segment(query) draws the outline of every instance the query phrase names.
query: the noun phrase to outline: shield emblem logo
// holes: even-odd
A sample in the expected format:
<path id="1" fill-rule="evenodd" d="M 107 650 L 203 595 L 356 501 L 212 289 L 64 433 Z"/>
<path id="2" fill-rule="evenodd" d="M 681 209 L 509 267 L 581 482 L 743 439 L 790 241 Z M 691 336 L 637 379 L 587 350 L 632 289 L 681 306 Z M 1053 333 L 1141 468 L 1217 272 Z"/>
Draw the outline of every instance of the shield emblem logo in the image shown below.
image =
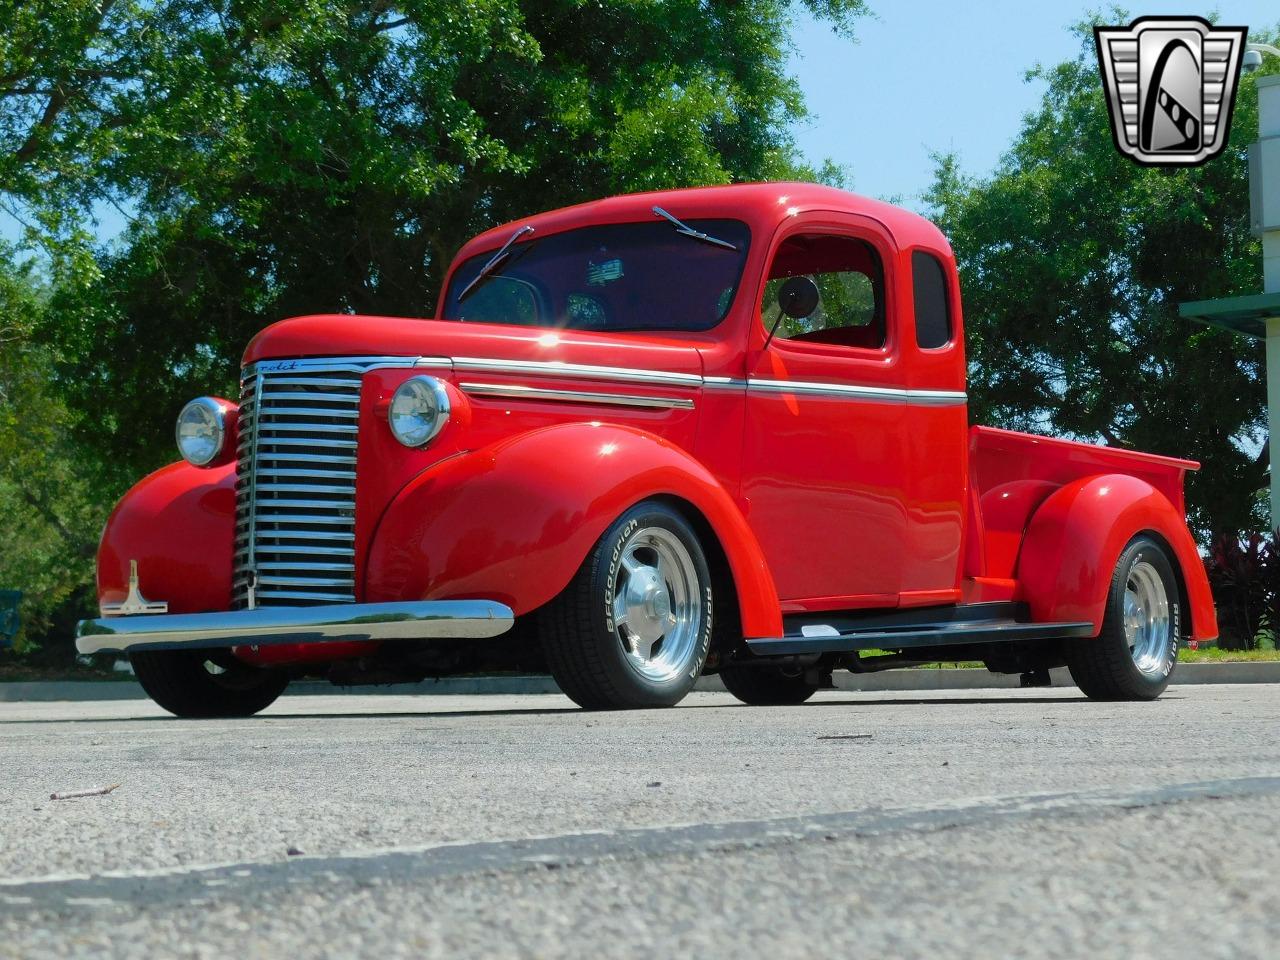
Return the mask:
<path id="1" fill-rule="evenodd" d="M 1218 156 L 1226 145 L 1247 32 L 1247 27 L 1216 27 L 1199 17 L 1142 17 L 1127 27 L 1095 27 L 1095 37 L 1116 148 L 1140 164 L 1155 166 L 1193 166 Z"/>

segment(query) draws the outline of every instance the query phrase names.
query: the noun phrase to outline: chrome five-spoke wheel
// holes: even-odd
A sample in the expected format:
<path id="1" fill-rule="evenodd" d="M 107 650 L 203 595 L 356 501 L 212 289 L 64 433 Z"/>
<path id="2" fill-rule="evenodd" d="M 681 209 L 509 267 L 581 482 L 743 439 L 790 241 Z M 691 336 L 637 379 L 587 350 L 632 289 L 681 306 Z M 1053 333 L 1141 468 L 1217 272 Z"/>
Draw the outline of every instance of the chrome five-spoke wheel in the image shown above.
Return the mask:
<path id="1" fill-rule="evenodd" d="M 697 570 L 690 552 L 674 533 L 661 526 L 638 528 L 623 544 L 613 590 L 613 623 L 629 665 L 642 676 L 653 681 L 664 682 L 687 670 L 698 643 L 702 612 Z"/>
<path id="2" fill-rule="evenodd" d="M 1130 654 L 1138 670 L 1146 676 L 1163 678 L 1169 671 L 1169 661 L 1176 651 L 1170 641 L 1170 606 L 1162 578 L 1152 563 L 1140 559 L 1130 569 L 1125 588 L 1123 623 Z"/>

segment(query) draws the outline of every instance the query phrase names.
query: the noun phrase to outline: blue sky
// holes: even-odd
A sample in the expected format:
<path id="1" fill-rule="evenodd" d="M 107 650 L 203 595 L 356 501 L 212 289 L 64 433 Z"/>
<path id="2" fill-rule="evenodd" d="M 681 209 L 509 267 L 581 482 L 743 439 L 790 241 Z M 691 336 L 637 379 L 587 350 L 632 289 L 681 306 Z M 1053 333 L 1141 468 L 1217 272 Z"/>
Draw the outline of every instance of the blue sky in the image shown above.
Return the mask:
<path id="1" fill-rule="evenodd" d="M 1023 115 L 1038 105 L 1044 84 L 1024 82 L 1025 71 L 1037 63 L 1053 64 L 1075 56 L 1080 47 L 1070 25 L 1086 18 L 1086 11 L 1106 8 L 1105 3 L 1057 3 L 1040 0 L 991 0 L 973 5 L 941 0 L 869 0 L 876 18 L 859 21 L 857 43 L 838 38 L 826 27 L 806 18 L 794 37 L 798 50 L 791 66 L 817 119 L 797 131 L 797 142 L 806 156 L 816 163 L 827 157 L 850 168 L 855 192 L 917 206 L 932 177 L 931 151 L 956 151 L 966 172 L 980 174 L 992 170 L 1017 133 Z M 1221 0 L 1215 8 L 1176 4 L 1130 7 L 1132 14 L 1218 14 L 1218 23 L 1256 27 L 1274 26 L 1280 19 L 1280 3 L 1257 0 Z"/>
<path id="2" fill-rule="evenodd" d="M 1076 55 L 1079 46 L 1069 27 L 1103 4 L 1038 2 L 1034 0 L 985 0 L 981 16 L 964 11 L 969 5 L 949 0 L 870 0 L 875 16 L 858 22 L 856 42 L 836 37 L 828 27 L 803 16 L 794 37 L 797 50 L 791 65 L 815 117 L 796 131 L 798 146 L 814 164 L 829 158 L 849 168 L 854 191 L 918 208 L 932 177 L 931 151 L 956 151 L 966 172 L 979 175 L 991 171 L 1016 135 L 1023 115 L 1037 105 L 1044 85 L 1024 82 L 1025 71 L 1037 63 L 1053 64 Z M 1263 28 L 1280 22 L 1280 4 L 1273 0 L 1223 0 L 1216 7 L 1189 9 L 1184 6 L 1132 7 L 1133 14 L 1219 13 L 1219 22 Z M 101 208 L 100 235 L 111 238 L 123 227 L 123 219 L 110 207 Z M 0 237 L 15 238 L 18 232 L 12 220 L 0 213 Z"/>

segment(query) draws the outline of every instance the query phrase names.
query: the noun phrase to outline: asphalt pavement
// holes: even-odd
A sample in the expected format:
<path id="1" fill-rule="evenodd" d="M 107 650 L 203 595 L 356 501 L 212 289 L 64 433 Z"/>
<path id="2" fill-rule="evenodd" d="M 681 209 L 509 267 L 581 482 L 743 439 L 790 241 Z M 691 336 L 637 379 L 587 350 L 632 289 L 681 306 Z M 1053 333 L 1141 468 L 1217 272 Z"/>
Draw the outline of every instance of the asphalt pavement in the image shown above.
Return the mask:
<path id="1" fill-rule="evenodd" d="M 144 701 L 0 704 L 0 957 L 817 957 L 1274 957 L 1280 938 L 1280 685 L 1177 687 L 1152 704 L 1091 703 L 1069 689 L 899 693 L 824 692 L 802 708 L 747 708 L 723 694 L 698 693 L 675 710 L 601 714 L 577 711 L 562 697 L 288 696 L 258 719 L 178 722 Z M 50 793 L 115 785 L 111 794 L 51 801 Z"/>

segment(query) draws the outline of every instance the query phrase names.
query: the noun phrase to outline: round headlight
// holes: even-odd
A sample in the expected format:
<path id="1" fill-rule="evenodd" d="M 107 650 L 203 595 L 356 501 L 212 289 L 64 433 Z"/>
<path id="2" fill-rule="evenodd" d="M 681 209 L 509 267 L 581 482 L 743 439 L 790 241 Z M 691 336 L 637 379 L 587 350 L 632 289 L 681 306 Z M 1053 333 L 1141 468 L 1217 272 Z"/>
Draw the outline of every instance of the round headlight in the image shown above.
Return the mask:
<path id="1" fill-rule="evenodd" d="M 225 412 L 223 406 L 211 397 L 202 397 L 188 403 L 182 410 L 177 420 L 176 431 L 177 446 L 182 457 L 190 464 L 201 467 L 209 465 L 222 450 L 225 439 Z"/>
<path id="2" fill-rule="evenodd" d="M 409 379 L 400 385 L 393 396 L 388 412 L 389 425 L 396 439 L 407 447 L 421 447 L 434 438 L 443 428 L 448 421 L 450 410 L 449 399 L 443 383 L 434 377 L 419 375 Z"/>

